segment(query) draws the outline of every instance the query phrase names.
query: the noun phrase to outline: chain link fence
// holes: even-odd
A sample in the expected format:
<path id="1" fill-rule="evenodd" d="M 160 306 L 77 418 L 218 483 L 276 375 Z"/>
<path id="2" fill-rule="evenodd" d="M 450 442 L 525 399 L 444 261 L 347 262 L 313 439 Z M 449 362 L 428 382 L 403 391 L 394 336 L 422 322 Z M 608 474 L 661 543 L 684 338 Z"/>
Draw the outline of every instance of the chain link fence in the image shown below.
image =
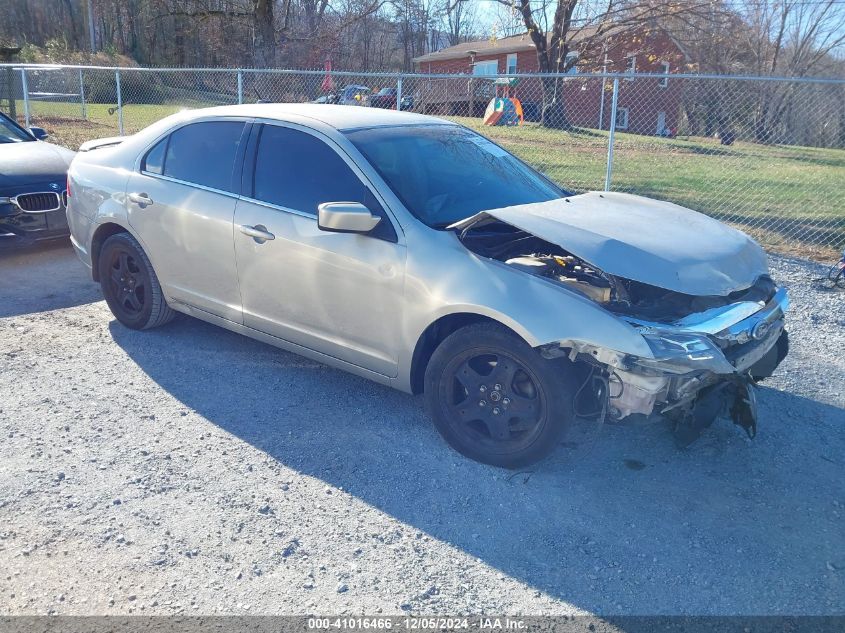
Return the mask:
<path id="1" fill-rule="evenodd" d="M 236 69 L 159 69 L 8 65 L 0 69 L 0 108 L 24 124 L 45 127 L 55 141 L 74 149 L 87 139 L 132 133 L 181 109 L 254 102 L 314 102 L 408 110 L 456 120 L 496 141 L 571 191 L 606 190 L 627 192 L 675 202 L 723 220 L 755 236 L 767 249 L 805 257 L 828 259 L 845 245 L 845 80 L 756 78 L 678 75 L 598 74 L 483 76 Z M 486 125 L 485 112 L 496 97 L 497 112 L 490 113 L 497 125 Z"/>

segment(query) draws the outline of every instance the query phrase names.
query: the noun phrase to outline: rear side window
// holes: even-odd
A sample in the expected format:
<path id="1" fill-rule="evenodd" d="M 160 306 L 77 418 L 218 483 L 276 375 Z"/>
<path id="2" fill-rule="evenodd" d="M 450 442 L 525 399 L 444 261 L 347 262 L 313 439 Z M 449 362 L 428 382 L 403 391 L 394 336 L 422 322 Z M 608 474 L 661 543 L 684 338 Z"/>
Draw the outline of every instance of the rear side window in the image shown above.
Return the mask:
<path id="1" fill-rule="evenodd" d="M 262 129 L 257 151 L 254 175 L 254 199 L 317 216 L 319 204 L 326 202 L 359 202 L 365 204 L 373 211 L 380 209 L 370 191 L 336 152 L 324 142 L 309 134 L 293 129 L 265 124 Z"/>
<path id="2" fill-rule="evenodd" d="M 163 175 L 165 151 L 166 151 L 168 138 L 166 137 L 154 146 L 147 154 L 144 159 L 142 170 L 151 173 L 161 175 Z"/>
<path id="3" fill-rule="evenodd" d="M 163 169 L 164 175 L 180 180 L 224 191 L 235 192 L 232 175 L 236 155 L 244 126 L 243 121 L 209 121 L 187 125 L 177 130 L 170 135 L 165 154 Z"/>

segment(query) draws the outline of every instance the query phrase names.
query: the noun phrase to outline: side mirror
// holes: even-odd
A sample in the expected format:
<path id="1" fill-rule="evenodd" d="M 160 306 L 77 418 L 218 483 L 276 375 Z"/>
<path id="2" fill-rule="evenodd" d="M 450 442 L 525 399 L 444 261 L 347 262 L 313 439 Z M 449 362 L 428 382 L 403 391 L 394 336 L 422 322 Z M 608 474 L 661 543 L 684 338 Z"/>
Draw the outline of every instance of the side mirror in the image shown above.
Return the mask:
<path id="1" fill-rule="evenodd" d="M 355 202 L 328 202 L 318 205 L 318 227 L 322 230 L 331 232 L 352 233 L 368 233 L 380 222 L 381 218 L 374 215 L 365 205 Z"/>
<path id="2" fill-rule="evenodd" d="M 33 126 L 28 129 L 36 139 L 40 140 L 44 140 L 50 136 L 47 131 L 40 127 Z"/>

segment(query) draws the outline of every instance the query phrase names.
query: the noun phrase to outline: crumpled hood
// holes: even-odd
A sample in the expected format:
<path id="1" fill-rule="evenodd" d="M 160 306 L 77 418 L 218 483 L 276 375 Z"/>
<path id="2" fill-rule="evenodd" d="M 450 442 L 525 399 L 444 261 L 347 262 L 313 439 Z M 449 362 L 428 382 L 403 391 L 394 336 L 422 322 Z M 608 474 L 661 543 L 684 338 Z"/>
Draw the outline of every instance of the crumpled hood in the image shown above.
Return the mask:
<path id="1" fill-rule="evenodd" d="M 723 295 L 749 287 L 761 275 L 767 273 L 767 258 L 761 247 L 748 236 L 705 215 L 677 205 L 630 194 L 591 192 L 563 199 L 508 207 L 482 212 L 449 227 L 459 229 L 492 217 L 557 245 L 609 274 L 690 295 Z"/>
<path id="2" fill-rule="evenodd" d="M 74 155 L 73 151 L 42 141 L 31 141 L 29 142 L 7 143 L 0 144 L 0 187 L 9 187 L 58 179 L 63 189 L 65 174 Z"/>

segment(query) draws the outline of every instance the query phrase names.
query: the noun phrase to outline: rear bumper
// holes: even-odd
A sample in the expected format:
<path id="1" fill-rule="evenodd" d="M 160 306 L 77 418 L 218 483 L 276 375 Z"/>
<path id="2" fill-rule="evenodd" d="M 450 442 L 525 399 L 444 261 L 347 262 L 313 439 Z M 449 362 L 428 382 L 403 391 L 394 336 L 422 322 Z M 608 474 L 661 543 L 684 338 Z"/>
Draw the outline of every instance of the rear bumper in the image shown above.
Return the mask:
<path id="1" fill-rule="evenodd" d="M 76 240 L 71 233 L 70 240 L 72 245 L 78 257 L 88 270 L 89 274 L 93 277 L 93 269 L 92 260 L 89 252 Z"/>

